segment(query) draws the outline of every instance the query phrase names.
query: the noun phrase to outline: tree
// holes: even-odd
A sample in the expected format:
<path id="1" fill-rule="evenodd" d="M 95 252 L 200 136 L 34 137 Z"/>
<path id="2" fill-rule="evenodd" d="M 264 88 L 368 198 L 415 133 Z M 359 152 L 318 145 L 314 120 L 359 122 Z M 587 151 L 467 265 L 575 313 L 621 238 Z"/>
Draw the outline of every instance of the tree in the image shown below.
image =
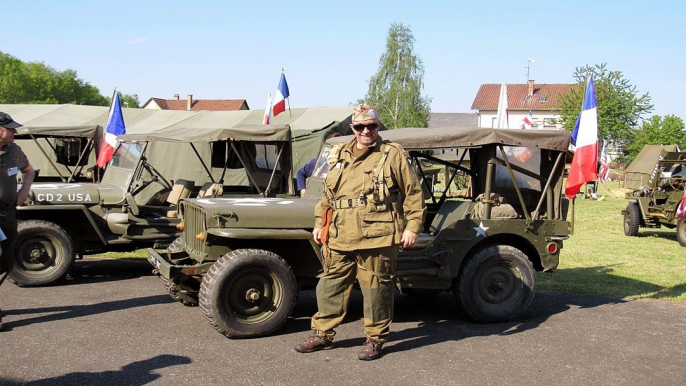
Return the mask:
<path id="1" fill-rule="evenodd" d="M 140 108 L 140 103 L 139 98 L 137 94 L 124 94 L 119 92 L 120 101 L 122 108 Z M 111 104 L 112 97 L 106 97 L 108 104 Z"/>
<path id="2" fill-rule="evenodd" d="M 0 51 L 0 103 L 7 103 L 12 104 L 27 103 L 62 104 L 95 105 L 106 106 L 108 101 L 102 96 L 97 88 L 78 78 L 77 72 L 70 69 L 63 71 L 59 71 L 41 62 L 30 62 L 26 63 Z"/>
<path id="3" fill-rule="evenodd" d="M 386 52 L 381 56 L 377 73 L 370 79 L 365 101 L 375 107 L 383 124 L 390 129 L 402 127 L 427 127 L 430 113 L 430 98 L 421 96 L 424 71 L 421 59 L 413 53 L 414 38 L 409 28 L 401 24 L 394 23 L 390 26 L 386 44 Z"/>
<path id="4" fill-rule="evenodd" d="M 649 94 L 637 95 L 636 87 L 630 84 L 628 80 L 624 78 L 621 72 L 608 70 L 605 63 L 599 65 L 576 68 L 573 75 L 578 83 L 578 87 L 573 87 L 570 93 L 561 95 L 561 114 L 560 122 L 566 130 L 572 132 L 582 106 L 587 72 L 593 74 L 595 87 L 598 117 L 598 130 L 600 139 L 606 139 L 611 142 L 622 143 L 630 139 L 632 128 L 636 126 L 642 115 L 650 113 L 653 108 Z"/>
<path id="5" fill-rule="evenodd" d="M 686 130 L 682 119 L 674 115 L 667 115 L 664 118 L 656 115 L 647 120 L 642 122 L 642 127 L 634 129 L 631 136 L 631 140 L 626 149 L 628 153 L 628 159 L 633 160 L 643 148 L 646 145 L 668 145 L 675 144 L 679 145 L 683 148 L 686 148 Z"/>

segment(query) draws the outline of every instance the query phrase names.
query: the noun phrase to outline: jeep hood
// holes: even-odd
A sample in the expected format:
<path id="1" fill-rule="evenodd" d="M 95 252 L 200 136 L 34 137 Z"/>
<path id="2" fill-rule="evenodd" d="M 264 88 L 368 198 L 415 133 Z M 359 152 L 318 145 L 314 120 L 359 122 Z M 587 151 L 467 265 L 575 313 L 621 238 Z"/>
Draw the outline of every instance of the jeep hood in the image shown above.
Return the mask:
<path id="1" fill-rule="evenodd" d="M 261 197 L 237 198 L 221 198 L 195 199 L 185 200 L 182 204 L 194 204 L 204 209 L 207 214 L 208 227 L 245 228 L 312 229 L 314 225 L 314 208 L 318 200 L 311 198 L 267 198 Z M 187 221 L 186 216 L 191 215 L 189 205 L 188 209 L 184 208 L 184 220 Z"/>
<path id="2" fill-rule="evenodd" d="M 124 193 L 122 188 L 110 184 L 96 183 L 35 183 L 31 185 L 30 199 L 37 205 L 43 205 L 47 204 L 54 205 L 81 204 L 98 204 L 101 198 L 109 203 L 123 202 L 124 198 Z"/>

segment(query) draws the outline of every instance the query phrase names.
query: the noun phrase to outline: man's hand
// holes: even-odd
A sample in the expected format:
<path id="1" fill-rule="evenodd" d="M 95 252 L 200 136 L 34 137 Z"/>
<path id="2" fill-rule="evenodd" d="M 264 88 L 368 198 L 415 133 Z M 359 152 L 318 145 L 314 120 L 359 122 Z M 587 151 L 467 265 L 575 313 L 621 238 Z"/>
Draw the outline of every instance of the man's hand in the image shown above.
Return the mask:
<path id="1" fill-rule="evenodd" d="M 417 234 L 414 232 L 409 230 L 405 230 L 403 233 L 401 240 L 401 244 L 404 249 L 411 247 L 415 245 L 417 240 Z"/>
<path id="2" fill-rule="evenodd" d="M 31 165 L 29 164 L 26 168 L 22 170 L 22 186 L 17 195 L 17 201 L 16 206 L 22 206 L 27 199 L 29 195 L 31 186 L 35 178 L 35 171 Z"/>
<path id="3" fill-rule="evenodd" d="M 17 195 L 17 201 L 16 206 L 23 206 L 27 199 L 28 199 L 29 193 L 28 191 L 19 191 Z"/>
<path id="4" fill-rule="evenodd" d="M 318 245 L 322 245 L 321 235 L 322 233 L 322 229 L 320 228 L 314 228 L 312 232 L 314 240 Z"/>
<path id="5" fill-rule="evenodd" d="M 307 189 L 301 189 L 299 193 L 300 193 L 300 196 L 301 198 L 305 196 L 306 190 Z"/>

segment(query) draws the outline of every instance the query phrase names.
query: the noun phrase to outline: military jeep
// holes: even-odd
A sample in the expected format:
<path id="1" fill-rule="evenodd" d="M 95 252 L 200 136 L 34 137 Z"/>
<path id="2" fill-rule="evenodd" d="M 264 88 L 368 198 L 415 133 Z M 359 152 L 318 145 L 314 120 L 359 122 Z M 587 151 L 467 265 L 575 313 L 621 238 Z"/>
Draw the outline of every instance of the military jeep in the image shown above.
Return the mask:
<path id="1" fill-rule="evenodd" d="M 653 145 L 646 145 L 627 169 L 625 175 L 626 198 L 629 202 L 626 208 L 622 211 L 625 236 L 637 236 L 640 228 L 660 228 L 664 226 L 671 229 L 676 228 L 677 240 L 681 246 L 686 246 L 686 217 L 678 219 L 676 215 L 677 208 L 683 198 L 686 185 L 686 152 L 680 152 L 676 145 L 659 146 Z"/>
<path id="2" fill-rule="evenodd" d="M 18 208 L 18 236 L 15 268 L 8 274 L 11 280 L 21 286 L 43 285 L 55 282 L 65 277 L 75 260 L 86 254 L 108 251 L 127 251 L 150 247 L 164 248 L 182 233 L 177 227 L 181 220 L 177 217 L 178 201 L 183 198 L 216 195 L 245 195 L 265 193 L 269 195 L 294 191 L 285 181 L 290 173 L 290 166 L 279 170 L 272 167 L 279 152 L 289 154 L 291 136 L 289 126 L 239 125 L 231 129 L 178 129 L 145 134 L 132 134 L 119 137 L 122 141 L 116 150 L 100 183 L 33 183 L 27 204 Z M 245 170 L 251 170 L 253 178 L 247 179 Z M 284 157 L 289 166 L 290 158 Z"/>
<path id="3" fill-rule="evenodd" d="M 477 322 L 496 322 L 516 318 L 526 310 L 535 294 L 535 271 L 553 271 L 558 265 L 560 251 L 573 226 L 566 218 L 568 202 L 562 195 L 565 158 L 570 140 L 568 133 L 558 130 L 508 130 L 479 128 L 463 129 L 449 128 L 408 128 L 382 132 L 382 138 L 397 142 L 405 148 L 422 184 L 428 209 L 423 232 L 414 248 L 399 251 L 396 273 L 402 293 L 428 295 L 451 290 L 459 305 Z M 255 198 L 182 199 L 179 208 L 183 229 L 182 242 L 164 252 L 149 249 L 149 260 L 164 280 L 185 288 L 185 292 L 171 292 L 174 298 L 189 305 L 196 298 L 208 322 L 219 332 L 231 338 L 257 337 L 272 333 L 285 322 L 294 306 L 298 291 L 314 287 L 322 268 L 320 247 L 313 242 L 312 235 L 314 206 L 322 195 L 322 185 L 327 173 L 326 159 L 333 144 L 348 141 L 349 137 L 331 138 L 322 151 L 304 197 L 286 196 Z M 453 149 L 453 158 L 430 153 Z"/>

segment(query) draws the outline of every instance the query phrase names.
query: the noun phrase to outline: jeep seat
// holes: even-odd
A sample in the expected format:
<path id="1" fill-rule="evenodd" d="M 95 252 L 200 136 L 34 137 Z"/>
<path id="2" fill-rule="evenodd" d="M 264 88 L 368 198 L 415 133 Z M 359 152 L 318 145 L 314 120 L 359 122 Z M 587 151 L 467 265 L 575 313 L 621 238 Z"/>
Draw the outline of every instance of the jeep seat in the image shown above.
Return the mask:
<path id="1" fill-rule="evenodd" d="M 178 215 L 177 207 L 180 200 L 189 197 L 196 184 L 192 181 L 180 179 L 177 179 L 174 184 L 170 193 L 166 201 L 172 208 L 166 212 L 166 217 L 177 217 Z"/>
<path id="2" fill-rule="evenodd" d="M 206 182 L 201 187 L 197 197 L 199 198 L 208 196 L 211 197 L 221 196 L 223 193 L 223 187 L 221 184 L 212 182 Z"/>

